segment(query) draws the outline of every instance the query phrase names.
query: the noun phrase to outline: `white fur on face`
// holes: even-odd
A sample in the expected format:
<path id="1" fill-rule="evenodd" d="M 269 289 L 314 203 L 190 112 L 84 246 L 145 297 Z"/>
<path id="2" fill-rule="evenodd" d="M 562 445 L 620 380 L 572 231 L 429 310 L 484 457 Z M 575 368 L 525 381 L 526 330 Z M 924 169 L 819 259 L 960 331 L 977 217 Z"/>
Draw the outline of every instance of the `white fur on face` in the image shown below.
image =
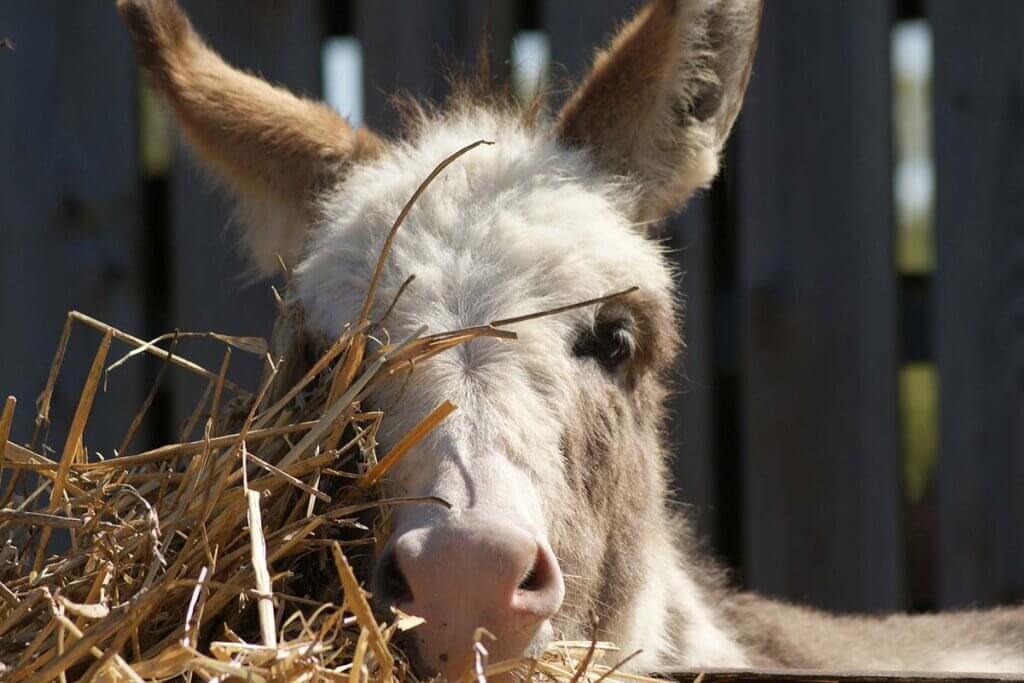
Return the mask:
<path id="1" fill-rule="evenodd" d="M 494 140 L 494 145 L 475 148 L 446 169 L 419 199 L 399 231 L 385 269 L 372 318 L 378 319 L 409 275 L 417 277 L 398 301 L 385 326 L 392 341 L 403 341 L 425 324 L 430 332 L 442 332 L 573 303 L 634 286 L 670 297 L 671 276 L 658 247 L 626 219 L 631 197 L 623 188 L 596 172 L 585 155 L 564 149 L 541 133 L 528 132 L 513 119 L 475 109 L 429 126 L 417 141 L 398 147 L 379 160 L 357 169 L 324 204 L 324 219 L 311 237 L 307 254 L 296 270 L 295 287 L 311 327 L 334 338 L 358 313 L 386 236 L 406 201 L 439 161 L 477 139 Z M 385 449 L 442 402 L 450 399 L 460 408 L 389 473 L 392 494 L 440 497 L 454 506 L 521 526 L 558 547 L 560 540 L 550 538 L 551 507 L 568 498 L 560 442 L 580 387 L 604 391 L 610 378 L 595 362 L 575 357 L 572 347 L 580 330 L 592 323 L 597 310 L 591 307 L 511 326 L 518 341 L 475 340 L 417 366 L 413 382 L 394 381 L 371 398 L 386 414 L 380 438 Z M 392 520 L 395 533 L 423 524 L 430 510 L 401 505 Z M 537 637 L 548 640 L 553 634 L 545 623 Z"/>
<path id="2" fill-rule="evenodd" d="M 296 270 L 297 294 L 305 306 L 310 326 L 334 337 L 357 315 L 386 235 L 405 202 L 439 161 L 474 140 L 489 139 L 496 143 L 473 150 L 445 170 L 418 201 L 399 232 L 385 270 L 374 313 L 379 317 L 409 274 L 417 278 L 401 298 L 386 324 L 392 340 L 401 341 L 425 324 L 430 332 L 441 332 L 572 303 L 636 285 L 648 291 L 669 293 L 671 278 L 657 247 L 627 222 L 628 194 L 595 172 L 582 154 L 563 149 L 540 133 L 528 132 L 512 119 L 477 109 L 429 127 L 417 142 L 401 146 L 375 163 L 356 169 L 325 205 L 325 219 L 312 237 L 307 255 Z M 557 486 L 561 478 L 558 448 L 570 397 L 581 382 L 602 381 L 598 367 L 572 356 L 572 344 L 579 329 L 594 317 L 595 310 L 583 310 L 515 325 L 518 341 L 477 340 L 419 366 L 402 399 L 392 406 L 398 383 L 374 398 L 378 405 L 389 408 L 381 440 L 387 445 L 446 399 L 461 408 L 392 474 L 399 491 L 412 495 L 441 494 L 457 507 L 487 505 L 515 483 L 514 515 L 544 531 L 542 501 L 552 499 L 539 488 Z"/>

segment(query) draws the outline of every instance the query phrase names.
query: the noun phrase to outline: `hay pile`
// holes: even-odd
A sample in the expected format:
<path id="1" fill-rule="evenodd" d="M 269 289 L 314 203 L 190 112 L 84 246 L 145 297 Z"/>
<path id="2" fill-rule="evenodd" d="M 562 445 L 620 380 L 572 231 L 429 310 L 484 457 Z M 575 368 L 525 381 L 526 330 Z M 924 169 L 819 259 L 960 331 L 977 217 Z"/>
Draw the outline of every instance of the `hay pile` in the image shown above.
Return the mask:
<path id="1" fill-rule="evenodd" d="M 390 468 L 456 408 L 445 402 L 380 458 L 375 437 L 384 415 L 361 408 L 361 401 L 376 383 L 407 373 L 414 364 L 481 335 L 514 340 L 515 335 L 502 327 L 532 315 L 442 334 L 417 334 L 401 343 L 382 345 L 373 338 L 383 321 L 369 321 L 377 281 L 391 242 L 387 240 L 362 311 L 338 339 L 311 343 L 303 331 L 301 308 L 282 299 L 272 341 L 206 334 L 226 346 L 219 371 L 205 369 L 174 352 L 181 333 L 147 342 L 78 313 L 70 314 L 38 406 L 37 436 L 27 447 L 9 441 L 15 403 L 9 398 L 0 419 L 0 548 L 0 674 L 6 680 L 152 680 L 156 679 L 280 681 L 309 680 L 384 681 L 414 679 L 395 635 L 418 625 L 419 619 L 395 612 L 377 621 L 348 557 L 372 556 L 373 546 L 387 537 L 388 509 L 407 500 L 384 500 L 377 486 Z M 114 458 L 87 452 L 82 436 L 105 373 L 142 352 L 164 359 L 156 383 L 131 423 Z M 132 454 L 128 448 L 167 370 L 201 375 L 207 386 L 183 433 L 201 432 L 199 439 Z M 562 681 L 627 677 L 597 663 L 610 644 L 557 642 L 541 658 L 499 663 L 486 661 L 487 633 L 480 632 L 477 644 L 467 654 L 467 681 L 514 670 Z M 47 458 L 38 437 L 49 421 L 50 402 L 74 326 L 85 325 L 103 333 L 62 449 Z M 251 393 L 227 379 L 232 353 L 242 351 L 265 358 L 265 373 L 259 387 Z M 445 159 L 423 184 L 395 222 L 392 237 L 414 202 L 435 176 L 478 142 Z M 132 347 L 125 358 L 108 365 L 114 340 Z M 63 536 L 70 546 L 62 555 L 53 554 L 51 540 Z"/>

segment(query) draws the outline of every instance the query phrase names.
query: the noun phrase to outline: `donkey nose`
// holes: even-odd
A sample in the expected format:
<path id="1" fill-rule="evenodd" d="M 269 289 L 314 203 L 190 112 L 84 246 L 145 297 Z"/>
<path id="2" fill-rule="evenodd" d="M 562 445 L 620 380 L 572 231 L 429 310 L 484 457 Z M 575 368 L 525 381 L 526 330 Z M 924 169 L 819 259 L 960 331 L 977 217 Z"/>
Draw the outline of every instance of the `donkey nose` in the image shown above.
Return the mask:
<path id="1" fill-rule="evenodd" d="M 416 608 L 461 607 L 519 622 L 548 619 L 560 608 L 564 590 L 560 569 L 547 543 L 537 539 L 527 532 L 510 526 L 478 524 L 462 528 L 420 529 L 405 533 L 396 539 L 389 557 L 387 553 L 378 565 L 377 587 L 398 607 L 416 615 Z"/>
<path id="2" fill-rule="evenodd" d="M 529 532 L 509 525 L 476 522 L 417 529 L 399 534 L 380 558 L 375 569 L 374 592 L 378 600 L 425 619 L 427 623 L 412 633 L 419 633 L 419 655 L 426 667 L 451 677 L 460 674 L 476 628 L 485 627 L 498 637 L 497 649 L 490 654 L 505 657 L 522 655 L 539 626 L 557 612 L 564 596 L 563 577 L 549 545 Z"/>

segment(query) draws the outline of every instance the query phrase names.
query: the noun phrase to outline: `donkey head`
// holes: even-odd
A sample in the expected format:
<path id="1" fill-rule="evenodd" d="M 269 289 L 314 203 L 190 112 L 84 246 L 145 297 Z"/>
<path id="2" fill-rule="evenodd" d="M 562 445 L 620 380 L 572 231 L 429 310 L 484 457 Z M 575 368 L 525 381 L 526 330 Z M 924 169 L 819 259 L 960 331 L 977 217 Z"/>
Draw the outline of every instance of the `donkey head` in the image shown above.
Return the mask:
<path id="1" fill-rule="evenodd" d="M 387 484 L 396 494 L 444 498 L 452 508 L 403 506 L 395 512 L 392 535 L 376 563 L 372 588 L 376 600 L 428 619 L 414 634 L 421 667 L 454 676 L 462 671 L 475 627 L 484 626 L 498 637 L 489 647 L 492 659 L 529 652 L 555 637 L 589 638 L 589 612 L 601 614 L 606 635 L 629 647 L 658 628 L 659 572 L 675 562 L 659 431 L 663 390 L 659 376 L 672 359 L 677 343 L 672 272 L 647 228 L 712 180 L 746 86 L 760 9 L 760 0 L 655 0 L 625 25 L 556 118 L 544 125 L 525 122 L 518 112 L 462 99 L 418 121 L 404 141 L 386 141 L 366 131 L 356 131 L 326 106 L 300 99 L 228 66 L 198 38 L 173 0 L 122 0 L 118 2 L 155 84 L 166 97 L 192 146 L 238 196 L 242 243 L 256 268 L 269 273 L 279 257 L 294 267 L 294 289 L 314 329 L 335 337 L 358 313 L 386 233 L 408 197 L 441 159 L 476 139 L 494 140 L 450 166 L 417 202 L 397 236 L 380 285 L 378 319 L 410 274 L 417 277 L 387 317 L 390 338 L 400 341 L 425 324 L 434 332 L 463 327 L 571 303 L 637 285 L 638 291 L 607 304 L 514 325 L 519 341 L 476 340 L 416 367 L 414 380 L 377 389 L 371 400 L 388 411 L 381 442 L 386 447 L 445 399 L 460 409 L 398 465 Z"/>

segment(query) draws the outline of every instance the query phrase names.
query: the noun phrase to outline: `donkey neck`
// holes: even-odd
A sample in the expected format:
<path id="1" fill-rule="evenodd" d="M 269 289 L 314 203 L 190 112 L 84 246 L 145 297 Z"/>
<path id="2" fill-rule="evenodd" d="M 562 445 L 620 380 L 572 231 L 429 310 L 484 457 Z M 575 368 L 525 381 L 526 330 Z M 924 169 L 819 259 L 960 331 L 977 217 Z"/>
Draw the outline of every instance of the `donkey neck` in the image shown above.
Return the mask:
<path id="1" fill-rule="evenodd" d="M 644 652 L 634 660 L 633 669 L 649 671 L 665 671 L 682 668 L 719 667 L 732 668 L 750 666 L 749 658 L 735 636 L 727 618 L 718 608 L 721 589 L 712 586 L 704 579 L 706 571 L 715 572 L 690 561 L 688 543 L 680 541 L 676 526 L 687 522 L 667 514 L 670 521 L 662 520 L 650 546 L 642 559 L 646 566 L 646 579 L 644 588 L 638 596 L 624 635 L 620 640 L 626 653 L 640 649 Z"/>

